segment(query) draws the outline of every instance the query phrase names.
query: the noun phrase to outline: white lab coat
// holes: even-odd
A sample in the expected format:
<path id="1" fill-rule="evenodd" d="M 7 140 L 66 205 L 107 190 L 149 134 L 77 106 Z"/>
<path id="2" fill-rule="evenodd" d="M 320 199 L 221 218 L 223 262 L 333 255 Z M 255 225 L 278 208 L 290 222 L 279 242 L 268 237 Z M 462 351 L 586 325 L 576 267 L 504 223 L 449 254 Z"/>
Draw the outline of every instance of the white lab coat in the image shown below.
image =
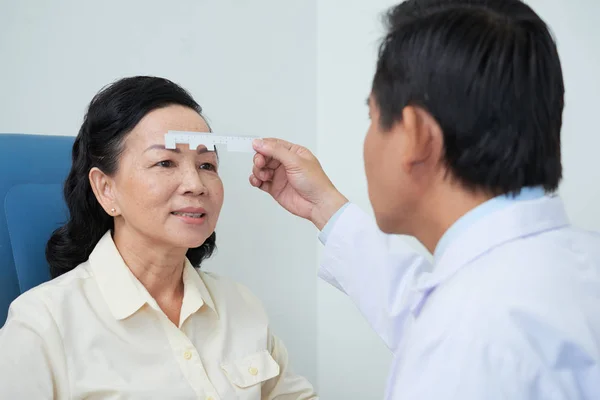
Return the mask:
<path id="1" fill-rule="evenodd" d="M 433 271 L 427 261 L 407 245 L 391 250 L 389 236 L 380 232 L 375 223 L 352 203 L 340 214 L 327 237 L 320 272 L 322 278 L 345 292 L 394 354 L 394 362 L 389 377 L 386 399 L 429 400 L 486 400 L 505 399 L 509 400 L 600 399 L 600 236 L 574 228 L 570 225 L 560 198 L 546 196 L 541 199 L 519 202 L 478 219 L 453 240 L 441 256 L 436 255 Z"/>

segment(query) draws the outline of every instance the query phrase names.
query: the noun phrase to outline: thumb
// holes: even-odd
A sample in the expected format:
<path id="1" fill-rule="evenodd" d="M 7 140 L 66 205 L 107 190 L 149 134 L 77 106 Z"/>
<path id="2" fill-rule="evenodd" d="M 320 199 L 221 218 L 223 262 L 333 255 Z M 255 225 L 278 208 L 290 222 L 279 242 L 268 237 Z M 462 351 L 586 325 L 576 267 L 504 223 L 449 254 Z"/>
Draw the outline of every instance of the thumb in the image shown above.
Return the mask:
<path id="1" fill-rule="evenodd" d="M 253 147 L 256 152 L 280 162 L 284 167 L 288 167 L 298 163 L 298 155 L 293 150 L 293 144 L 280 139 L 268 138 L 266 139 L 257 139 L 253 141 Z"/>

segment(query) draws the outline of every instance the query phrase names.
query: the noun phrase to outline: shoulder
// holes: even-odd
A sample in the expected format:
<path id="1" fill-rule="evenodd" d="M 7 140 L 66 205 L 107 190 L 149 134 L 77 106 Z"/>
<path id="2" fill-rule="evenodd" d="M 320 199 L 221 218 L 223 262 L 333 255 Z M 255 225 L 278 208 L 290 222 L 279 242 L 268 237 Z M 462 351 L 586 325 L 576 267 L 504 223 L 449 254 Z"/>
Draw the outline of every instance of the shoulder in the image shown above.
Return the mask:
<path id="1" fill-rule="evenodd" d="M 600 301 L 597 295 L 600 291 L 600 268 L 591 248 L 587 249 L 583 240 L 570 245 L 566 232 L 557 232 L 536 238 L 532 237 L 514 244 L 502 246 L 461 270 L 447 285 L 442 285 L 433 292 L 431 300 L 436 303 L 427 325 L 444 323 L 449 334 L 449 346 L 460 347 L 466 351 L 479 353 L 479 357 L 487 357 L 490 363 L 507 363 L 517 370 L 523 368 L 522 375 L 529 376 L 537 371 L 553 371 L 564 368 L 574 375 L 583 374 L 588 365 L 600 366 L 600 349 L 597 344 L 597 339 L 600 335 L 600 321 L 597 317 Z M 445 316 L 451 310 L 457 310 L 459 315 Z"/>
<path id="2" fill-rule="evenodd" d="M 455 276 L 450 279 L 438 288 L 445 300 L 452 298 L 460 302 L 467 313 L 472 313 L 474 318 L 490 318 L 496 315 L 504 315 L 511 319 L 518 314 L 533 314 L 553 325 L 571 325 L 575 314 L 584 319 L 590 319 L 596 315 L 600 302 L 596 294 L 600 292 L 600 243 L 595 236 L 579 232 L 570 228 L 565 228 L 515 240 L 494 248 L 484 255 L 459 269 Z"/>
<path id="3" fill-rule="evenodd" d="M 259 301 L 258 299 L 248 287 L 228 277 L 211 272 L 199 271 L 198 273 L 203 281 L 210 290 L 216 292 L 228 295 L 237 296 L 241 296 L 250 301 Z"/>
<path id="4" fill-rule="evenodd" d="M 90 280 L 91 275 L 87 267 L 87 263 L 82 263 L 81 265 L 65 274 L 52 280 L 43 283 L 24 292 L 10 303 L 8 319 L 16 319 L 28 324 L 41 326 L 52 322 L 56 315 L 66 305 L 72 304 L 84 295 L 84 289 Z"/>
<path id="5" fill-rule="evenodd" d="M 228 307 L 230 310 L 232 306 L 240 309 L 257 313 L 266 318 L 266 313 L 262 301 L 246 286 L 230 278 L 212 272 L 198 271 L 200 277 L 206 286 L 217 308 Z"/>

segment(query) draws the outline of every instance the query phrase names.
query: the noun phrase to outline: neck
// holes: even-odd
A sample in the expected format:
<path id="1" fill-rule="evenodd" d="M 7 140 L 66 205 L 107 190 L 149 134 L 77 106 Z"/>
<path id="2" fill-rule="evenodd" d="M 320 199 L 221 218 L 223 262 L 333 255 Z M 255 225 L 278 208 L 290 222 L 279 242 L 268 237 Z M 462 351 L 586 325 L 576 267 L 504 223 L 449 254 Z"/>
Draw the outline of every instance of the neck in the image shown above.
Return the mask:
<path id="1" fill-rule="evenodd" d="M 146 238 L 132 232 L 126 227 L 115 221 L 115 228 L 113 234 L 113 240 L 123 259 L 133 274 L 142 284 L 153 298 L 159 302 L 183 297 L 183 270 L 185 263 L 186 249 L 166 249 Z"/>
<path id="2" fill-rule="evenodd" d="M 433 254 L 440 240 L 446 231 L 464 215 L 478 206 L 494 197 L 494 196 L 488 193 L 470 191 L 455 184 L 437 189 L 435 193 L 431 193 L 424 196 L 427 199 L 416 213 L 415 226 L 411 230 L 413 235 L 426 247 L 429 252 Z"/>

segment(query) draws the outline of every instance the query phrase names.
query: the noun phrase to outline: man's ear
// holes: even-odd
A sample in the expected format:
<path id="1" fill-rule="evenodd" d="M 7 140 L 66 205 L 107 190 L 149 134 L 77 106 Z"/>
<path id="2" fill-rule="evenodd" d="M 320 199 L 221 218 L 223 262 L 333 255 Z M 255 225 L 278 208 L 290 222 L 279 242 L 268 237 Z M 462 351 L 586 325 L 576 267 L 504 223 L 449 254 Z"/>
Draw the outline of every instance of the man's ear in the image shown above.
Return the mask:
<path id="1" fill-rule="evenodd" d="M 406 106 L 403 110 L 401 119 L 403 135 L 403 149 L 402 151 L 405 165 L 409 168 L 419 165 L 433 163 L 437 164 L 441 157 L 443 152 L 443 137 L 441 129 L 436 121 L 430 113 L 418 106 Z"/>
<path id="2" fill-rule="evenodd" d="M 114 181 L 97 167 L 95 167 L 90 170 L 88 177 L 93 192 L 96 198 L 107 214 L 114 216 L 119 214 L 118 206 L 116 200 L 114 189 Z"/>

